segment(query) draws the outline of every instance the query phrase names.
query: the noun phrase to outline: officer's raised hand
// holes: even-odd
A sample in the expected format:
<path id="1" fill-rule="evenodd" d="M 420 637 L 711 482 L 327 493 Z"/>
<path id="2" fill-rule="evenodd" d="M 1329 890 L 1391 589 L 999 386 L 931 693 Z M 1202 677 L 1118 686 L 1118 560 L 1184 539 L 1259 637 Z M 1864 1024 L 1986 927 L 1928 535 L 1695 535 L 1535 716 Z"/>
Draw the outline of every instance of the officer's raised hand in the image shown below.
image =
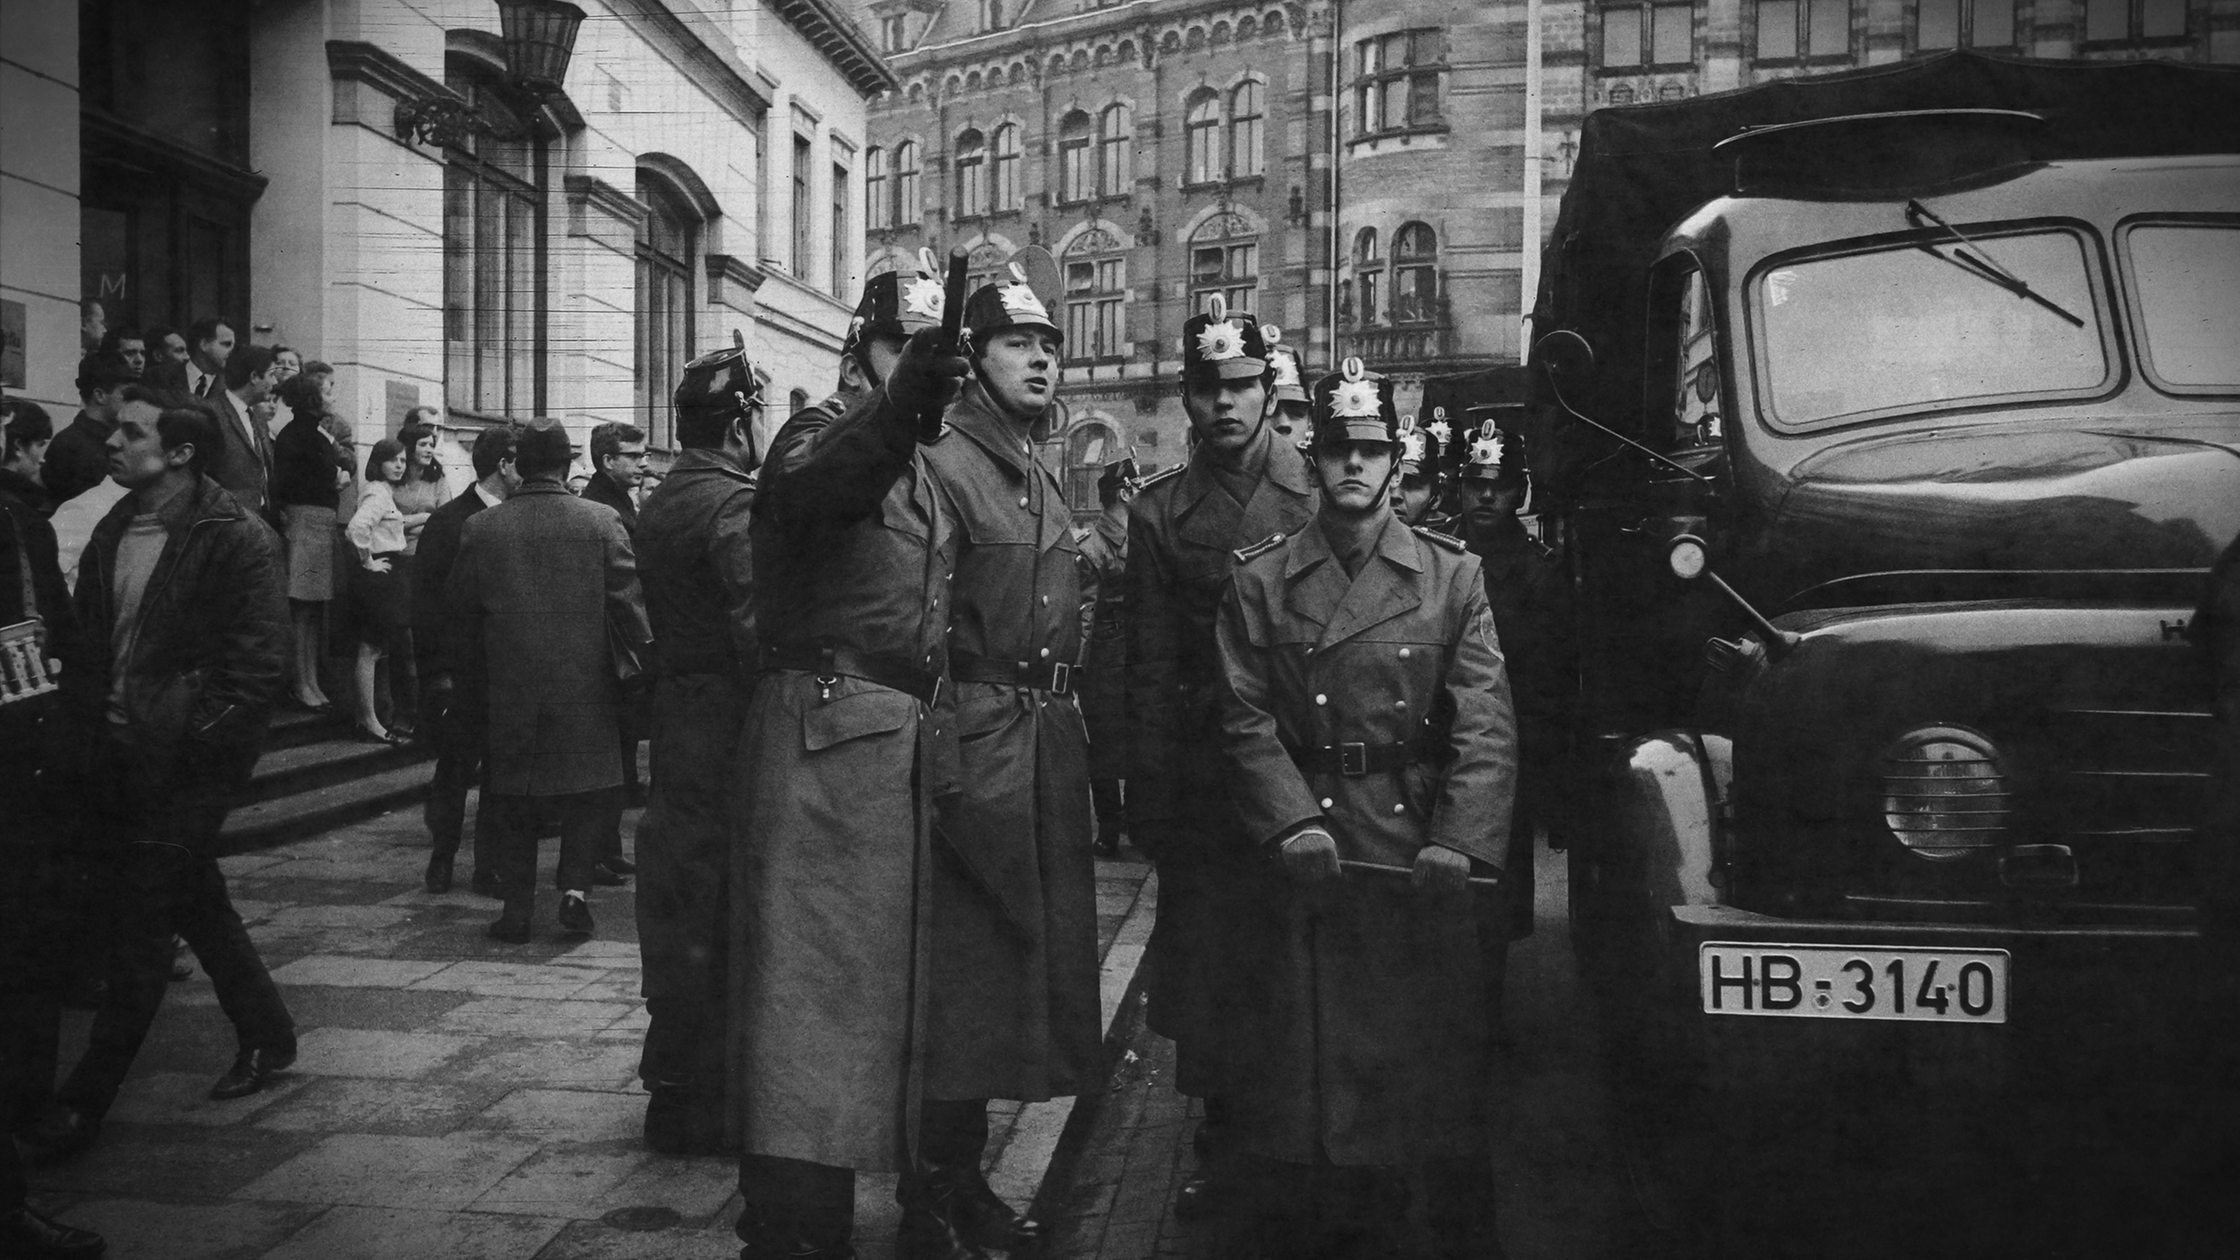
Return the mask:
<path id="1" fill-rule="evenodd" d="M 939 329 L 922 329 L 909 338 L 885 385 L 889 401 L 901 411 L 918 418 L 920 440 L 930 441 L 941 433 L 944 412 L 956 397 L 971 366 L 964 356 L 942 346 Z"/>
<path id="2" fill-rule="evenodd" d="M 1341 873 L 1337 844 L 1331 834 L 1318 827 L 1309 827 L 1284 840 L 1278 848 L 1278 856 L 1288 876 L 1303 886 L 1312 887 L 1338 880 Z"/>
<path id="3" fill-rule="evenodd" d="M 1471 860 L 1459 851 L 1432 844 L 1421 849 L 1414 860 L 1410 882 L 1416 892 L 1433 898 L 1457 897 L 1467 892 Z"/>

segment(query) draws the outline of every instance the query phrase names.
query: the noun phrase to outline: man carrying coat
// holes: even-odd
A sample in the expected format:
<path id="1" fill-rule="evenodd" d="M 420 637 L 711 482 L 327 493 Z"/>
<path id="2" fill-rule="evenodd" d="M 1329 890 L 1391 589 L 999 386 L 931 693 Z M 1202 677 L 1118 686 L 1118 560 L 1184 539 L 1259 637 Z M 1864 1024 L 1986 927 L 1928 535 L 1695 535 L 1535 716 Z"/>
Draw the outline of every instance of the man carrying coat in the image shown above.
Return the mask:
<path id="1" fill-rule="evenodd" d="M 1260 910 L 1269 874 L 1249 858 L 1220 751 L 1215 616 L 1237 550 L 1276 534 L 1293 535 L 1314 518 L 1315 490 L 1294 445 L 1274 436 L 1271 394 L 1281 388 L 1278 361 L 1263 328 L 1251 314 L 1230 315 L 1218 297 L 1184 326 L 1182 396 L 1197 442 L 1187 464 L 1150 478 L 1132 506 L 1129 521 L 1125 684 L 1128 835 L 1159 869 L 1159 902 L 1148 954 L 1148 1025 L 1177 1043 L 1177 1089 L 1205 1101 L 1206 1118 L 1197 1134 L 1201 1169 L 1178 1193 L 1177 1213 L 1189 1219 L 1204 1215 L 1218 1199 L 1224 1075 L 1234 1066 L 1251 1072 L 1251 1048 L 1231 1042 L 1224 1016 L 1237 1007 L 1239 978 L 1229 939 Z"/>
<path id="2" fill-rule="evenodd" d="M 733 759 L 756 658 L 751 595 L 752 426 L 762 407 L 760 387 L 742 349 L 727 349 L 689 362 L 674 393 L 675 433 L 682 452 L 637 519 L 636 539 L 642 585 L 655 640 L 657 675 L 651 710 L 652 798 L 638 832 L 637 916 L 649 1019 L 639 1074 L 650 1094 L 643 1131 L 649 1147 L 669 1154 L 707 1154 L 722 1148 L 728 939 L 729 805 Z"/>
<path id="3" fill-rule="evenodd" d="M 505 907 L 488 934 L 507 943 L 526 943 L 532 930 L 539 807 L 556 810 L 560 825 L 558 926 L 569 935 L 589 934 L 594 925 L 587 897 L 599 839 L 620 812 L 619 718 L 622 701 L 616 642 L 642 652 L 649 636 L 633 552 L 621 521 L 612 511 L 569 494 L 564 483 L 571 456 L 568 433 L 559 420 L 538 418 L 525 425 L 517 438 L 515 462 L 523 483 L 510 498 L 466 521 L 448 588 L 456 661 L 485 680 L 488 767 L 482 805 Z"/>
<path id="4" fill-rule="evenodd" d="M 729 1100 L 740 1138 L 741 1260 L 852 1256 L 854 1171 L 900 1172 L 911 1150 L 923 1041 L 926 886 L 933 796 L 954 789 L 953 736 L 935 712 L 946 667 L 955 534 L 923 459 L 967 365 L 936 343 L 943 289 L 927 277 L 906 281 L 890 272 L 869 283 L 844 352 L 842 393 L 793 416 L 773 441 L 762 467 L 751 527 L 760 664 L 736 753 L 738 799 L 733 864 Z"/>
<path id="5" fill-rule="evenodd" d="M 1218 622 L 1223 734 L 1245 841 L 1278 863 L 1291 884 L 1276 906 L 1275 934 L 1250 952 L 1257 980 L 1237 1022 L 1254 1050 L 1254 1072 L 1229 1079 L 1230 1142 L 1261 1166 L 1268 1193 L 1257 1212 L 1262 1256 L 1351 1255 L 1398 1215 L 1377 1186 L 1397 1168 L 1422 1165 L 1426 1215 L 1439 1257 L 1498 1257 L 1482 1084 L 1487 1023 L 1472 895 L 1500 872 L 1516 775 L 1515 719 L 1477 560 L 1451 538 L 1403 525 L 1389 504 L 1399 445 L 1390 384 L 1351 361 L 1316 385 L 1312 459 L 1323 499 L 1312 526 L 1241 552 Z"/>
<path id="6" fill-rule="evenodd" d="M 942 802 L 933 852 L 930 974 L 920 1166 L 904 1178 L 901 1260 L 954 1255 L 951 1234 L 971 1247 L 1009 1251 L 1033 1243 L 1040 1230 L 994 1195 L 981 1175 L 989 1098 L 1042 1101 L 1091 1087 L 1099 1074 L 1101 1038 L 1087 741 L 1072 677 L 1081 653 L 1080 572 L 1070 513 L 1056 478 L 1034 457 L 1032 431 L 1056 394 L 1062 335 L 1017 271 L 1010 281 L 987 285 L 971 296 L 964 314 L 975 375 L 948 411 L 949 432 L 924 453 L 960 539 L 952 591 L 950 665 L 962 792 Z"/>

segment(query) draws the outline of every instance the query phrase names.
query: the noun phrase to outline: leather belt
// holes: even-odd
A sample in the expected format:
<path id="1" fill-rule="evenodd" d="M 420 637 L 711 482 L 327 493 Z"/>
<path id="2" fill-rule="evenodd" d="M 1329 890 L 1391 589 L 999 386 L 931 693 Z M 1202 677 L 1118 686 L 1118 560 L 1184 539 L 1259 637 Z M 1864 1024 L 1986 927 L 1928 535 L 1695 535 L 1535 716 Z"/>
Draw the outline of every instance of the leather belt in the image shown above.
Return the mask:
<path id="1" fill-rule="evenodd" d="M 1431 760 L 1435 750 L 1427 741 L 1394 743 L 1347 742 L 1307 747 L 1286 747 L 1293 761 L 1303 770 L 1340 774 L 1347 777 L 1359 777 L 1372 773 L 1384 772 Z"/>
<path id="2" fill-rule="evenodd" d="M 933 704 L 938 694 L 940 675 L 903 662 L 861 653 L 845 647 L 830 647 L 765 645 L 761 655 L 761 669 L 766 670 L 795 670 L 808 672 L 824 677 L 852 677 L 911 695 L 922 703 Z"/>
<path id="3" fill-rule="evenodd" d="M 1074 664 L 1066 661 L 1033 661 L 1007 660 L 952 652 L 949 663 L 951 677 L 956 681 L 1013 686 L 1065 695 L 1072 690 Z"/>

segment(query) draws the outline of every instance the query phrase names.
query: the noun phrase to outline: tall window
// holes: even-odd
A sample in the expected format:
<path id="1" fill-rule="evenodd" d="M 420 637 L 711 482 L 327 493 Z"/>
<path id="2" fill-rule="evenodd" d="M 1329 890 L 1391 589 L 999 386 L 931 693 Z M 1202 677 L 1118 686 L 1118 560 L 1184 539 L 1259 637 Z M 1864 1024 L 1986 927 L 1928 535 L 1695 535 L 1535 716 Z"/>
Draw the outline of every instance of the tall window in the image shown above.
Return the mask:
<path id="1" fill-rule="evenodd" d="M 479 79 L 454 73 L 446 83 L 466 99 L 484 127 L 446 151 L 444 238 L 445 368 L 447 402 L 452 409 L 478 415 L 526 417 L 543 409 L 542 343 L 544 334 L 543 213 L 546 155 L 544 141 L 533 133 L 528 122 Z"/>
<path id="2" fill-rule="evenodd" d="M 881 17 L 881 50 L 886 53 L 899 53 L 907 50 L 907 14 L 895 14 Z"/>
<path id="3" fill-rule="evenodd" d="M 1191 97 L 1186 107 L 1185 126 L 1185 182 L 1194 184 L 1211 182 L 1222 178 L 1219 154 L 1219 97 L 1212 89 L 1202 89 Z"/>
<path id="4" fill-rule="evenodd" d="M 790 269 L 797 278 L 807 279 L 812 253 L 813 220 L 812 216 L 811 183 L 813 169 L 812 144 L 809 139 L 796 134 L 793 143 L 792 184 L 792 228 L 793 236 Z"/>
<path id="5" fill-rule="evenodd" d="M 988 209 L 985 165 L 986 155 L 983 134 L 976 130 L 969 130 L 958 136 L 954 150 L 956 171 L 955 218 L 984 216 Z"/>
<path id="6" fill-rule="evenodd" d="M 991 191 L 993 208 L 998 211 L 1018 210 L 1022 203 L 1020 172 L 1020 129 L 1017 124 L 1005 123 L 994 131 Z"/>
<path id="7" fill-rule="evenodd" d="M 1358 292 L 1356 307 L 1359 323 L 1365 325 L 1378 323 L 1382 309 L 1383 260 L 1377 230 L 1366 226 L 1357 235 L 1354 252 L 1355 286 Z"/>
<path id="8" fill-rule="evenodd" d="M 906 141 L 896 147 L 893 162 L 894 206 L 892 220 L 896 225 L 915 223 L 921 216 L 919 189 L 919 147 L 916 141 Z"/>
<path id="9" fill-rule="evenodd" d="M 1079 202 L 1090 198 L 1094 189 L 1089 115 L 1084 111 L 1077 110 L 1070 113 L 1061 121 L 1059 133 L 1059 186 L 1058 197 L 1061 202 Z"/>
<path id="10" fill-rule="evenodd" d="M 2015 0 L 1918 0 L 1916 24 L 1916 48 L 1922 52 L 1962 47 L 2003 48 L 2015 45 Z"/>
<path id="11" fill-rule="evenodd" d="M 674 446 L 672 397 L 684 364 L 694 352 L 694 264 L 698 254 L 699 219 L 688 203 L 665 181 L 639 173 L 636 195 L 651 208 L 638 230 L 635 252 L 637 306 L 635 374 L 638 422 L 654 447 Z"/>
<path id="12" fill-rule="evenodd" d="M 1845 56 L 1850 52 L 1851 0 L 1758 0 L 1756 60 L 1776 61 Z"/>
<path id="13" fill-rule="evenodd" d="M 1071 360 L 1092 360 L 1122 357 L 1127 354 L 1125 302 L 1125 258 L 1117 238 L 1102 229 L 1092 228 L 1081 233 L 1067 249 L 1064 268 L 1066 355 Z"/>
<path id="14" fill-rule="evenodd" d="M 1009 256 L 1001 247 L 992 242 L 985 241 L 969 250 L 967 261 L 967 292 L 976 292 L 987 285 L 995 282 L 1000 276 L 1008 280 L 1007 264 Z"/>
<path id="15" fill-rule="evenodd" d="M 1445 67 L 1445 34 L 1439 29 L 1422 29 L 1389 34 L 1361 41 L 1357 46 L 1355 89 L 1358 135 L 1443 126 L 1440 96 Z"/>
<path id="16" fill-rule="evenodd" d="M 1394 322 L 1427 322 L 1437 319 L 1437 248 L 1435 232 L 1427 224 L 1412 222 L 1403 225 L 1394 235 L 1392 245 L 1392 315 Z"/>
<path id="17" fill-rule="evenodd" d="M 1075 428 L 1067 437 L 1067 498 L 1069 506 L 1079 513 L 1094 513 L 1102 507 L 1099 488 L 1104 466 L 1125 457 L 1126 453 L 1113 429 L 1097 421 L 1087 421 Z"/>
<path id="18" fill-rule="evenodd" d="M 866 177 L 866 227 L 870 229 L 886 229 L 892 222 L 892 206 L 888 184 L 887 155 L 883 147 L 873 146 L 867 150 L 865 161 Z"/>
<path id="19" fill-rule="evenodd" d="M 1220 293 L 1231 311 L 1250 314 L 1256 311 L 1257 273 L 1257 238 L 1249 224 L 1235 213 L 1216 214 L 1194 233 L 1191 243 L 1191 311 L 1203 311 L 1209 294 Z"/>
<path id="20" fill-rule="evenodd" d="M 834 295 L 843 295 L 854 249 L 850 246 L 850 234 L 848 230 L 850 172 L 847 166 L 836 163 L 831 167 L 831 273 L 828 287 Z"/>
<path id="21" fill-rule="evenodd" d="M 2187 34 L 2186 0 L 2085 0 L 2084 40 L 2089 43 L 2182 38 Z"/>
<path id="22" fill-rule="evenodd" d="M 1003 0 L 979 0 L 980 31 L 991 31 L 1000 29 L 1004 20 L 1004 15 L 1008 7 Z"/>
<path id="23" fill-rule="evenodd" d="M 1236 177 L 1246 177 L 1260 175 L 1264 169 L 1262 89 L 1258 82 L 1249 80 L 1235 88 L 1230 97 L 1230 171 Z"/>
<path id="24" fill-rule="evenodd" d="M 1639 0 L 1620 0 L 1603 10 L 1603 65 L 1610 68 L 1684 65 L 1692 62 L 1693 2 L 1643 3 Z"/>
<path id="25" fill-rule="evenodd" d="M 1101 191 L 1104 196 L 1117 197 L 1128 195 L 1133 177 L 1132 150 L 1133 125 L 1131 112 L 1125 104 L 1115 103 L 1106 107 L 1099 116 L 1098 164 Z"/>

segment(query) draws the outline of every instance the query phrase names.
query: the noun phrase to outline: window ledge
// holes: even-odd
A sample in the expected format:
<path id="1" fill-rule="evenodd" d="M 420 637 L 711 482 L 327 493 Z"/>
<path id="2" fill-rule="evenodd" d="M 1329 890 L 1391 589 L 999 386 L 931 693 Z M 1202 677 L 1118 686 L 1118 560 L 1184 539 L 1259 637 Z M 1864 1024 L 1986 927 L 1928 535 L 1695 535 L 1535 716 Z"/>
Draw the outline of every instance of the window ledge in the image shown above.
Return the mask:
<path id="1" fill-rule="evenodd" d="M 1374 132 L 1358 133 L 1347 141 L 1349 149 L 1360 145 L 1396 141 L 1404 148 L 1420 138 L 1425 139 L 1443 138 L 1451 133 L 1451 127 L 1443 123 L 1437 124 L 1402 128 L 1390 128 Z"/>
<path id="2" fill-rule="evenodd" d="M 2190 34 L 2173 35 L 2103 40 L 2080 40 L 2077 47 L 2082 52 L 2108 52 L 2141 49 L 2165 49 L 2190 47 L 2196 42 Z"/>
<path id="3" fill-rule="evenodd" d="M 1657 74 L 1693 73 L 1698 67 L 1693 62 L 1676 62 L 1672 63 L 1639 63 L 1620 65 L 1605 65 L 1597 67 L 1596 74 L 1602 78 L 1629 77 Z"/>

